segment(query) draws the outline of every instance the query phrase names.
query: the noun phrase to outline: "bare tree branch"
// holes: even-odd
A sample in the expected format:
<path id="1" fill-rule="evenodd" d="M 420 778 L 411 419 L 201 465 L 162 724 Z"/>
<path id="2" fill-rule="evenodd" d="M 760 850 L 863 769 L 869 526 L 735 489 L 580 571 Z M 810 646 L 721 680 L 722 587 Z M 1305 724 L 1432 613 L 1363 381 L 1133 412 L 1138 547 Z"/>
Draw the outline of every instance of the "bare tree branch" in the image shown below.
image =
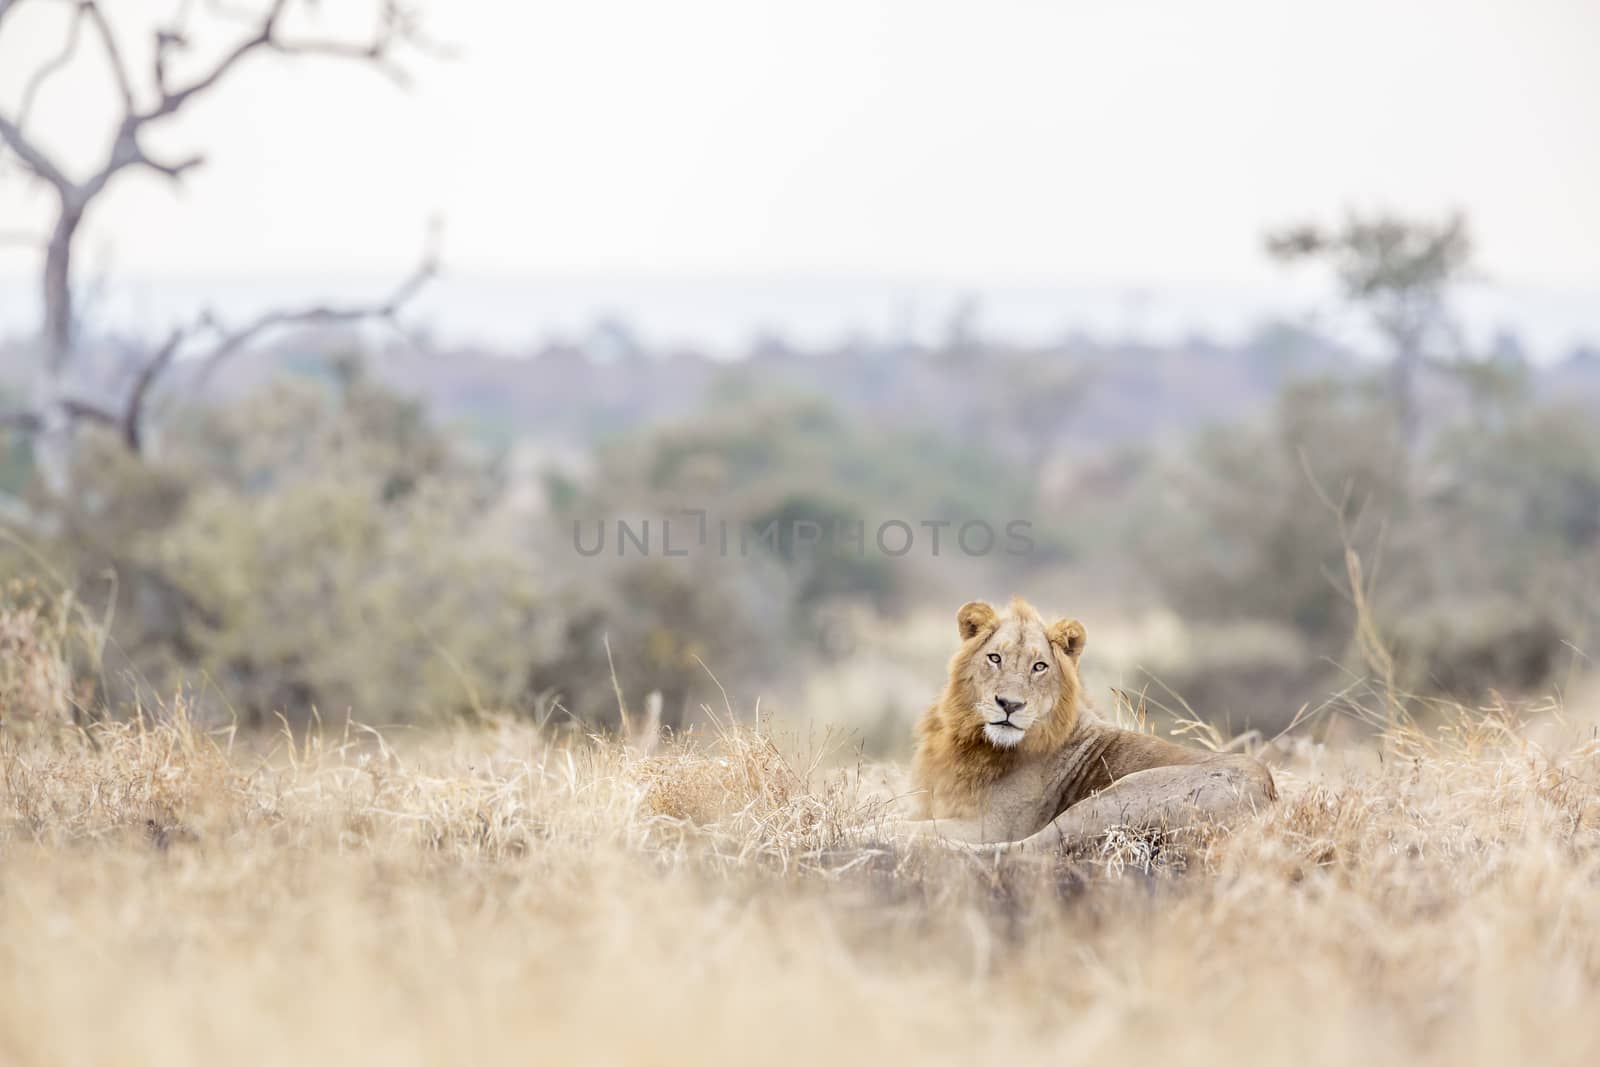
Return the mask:
<path id="1" fill-rule="evenodd" d="M 170 92 L 167 76 L 167 62 L 170 52 L 186 50 L 189 46 L 188 37 L 179 26 L 169 26 L 155 30 L 152 60 L 152 78 L 157 91 L 161 96 L 165 96 Z"/>
<path id="2" fill-rule="evenodd" d="M 33 143 L 14 122 L 0 114 L 0 137 L 21 160 L 26 167 L 38 177 L 55 187 L 64 197 L 70 194 L 74 188 L 73 184 L 48 156 Z"/>
<path id="3" fill-rule="evenodd" d="M 406 77 L 393 55 L 402 45 L 428 52 L 437 48 L 423 38 L 418 15 L 402 0 L 379 0 L 376 27 L 365 41 L 282 37 L 282 25 L 295 0 L 272 0 L 253 12 L 211 0 L 207 6 L 221 17 L 248 27 L 240 39 L 196 75 L 175 85 L 168 61 L 189 47 L 187 24 L 193 3 L 185 0 L 171 19 L 155 28 L 152 64 L 153 102 L 134 81 L 122 43 L 100 0 L 66 0 L 73 8 L 64 44 L 26 79 L 15 117 L 0 114 L 0 146 L 8 147 L 26 170 L 55 189 L 60 204 L 48 234 L 36 237 L 0 232 L 0 243 L 33 243 L 43 246 L 44 358 L 51 380 L 56 380 L 70 359 L 76 324 L 72 261 L 80 226 L 91 204 L 123 170 L 144 169 L 176 181 L 204 162 L 201 154 L 162 160 L 147 153 L 140 140 L 145 129 L 180 113 L 190 101 L 219 85 L 241 62 L 254 53 L 321 56 L 370 64 L 398 82 Z M 215 330 L 221 337 L 200 360 L 196 382 L 203 385 L 218 365 L 272 330 L 299 325 L 330 325 L 378 318 L 398 326 L 398 313 L 438 270 L 431 244 L 420 267 L 381 304 L 268 312 L 234 333 L 223 333 L 209 317 L 196 326 L 177 330 L 140 365 L 120 411 L 47 391 L 35 411 L 0 412 L 0 427 L 46 434 L 61 423 L 90 422 L 117 430 L 130 451 L 142 450 L 148 403 L 156 385 L 199 329 Z M 97 39 L 123 110 L 102 163 L 80 183 L 27 133 L 28 119 L 44 84 L 74 61 L 86 24 Z M 0 0 L 1 21 L 21 0 Z"/>
<path id="4" fill-rule="evenodd" d="M 50 60 L 42 64 L 25 83 L 19 102 L 16 123 L 19 128 L 25 127 L 33 105 L 44 83 L 66 66 L 75 54 L 80 36 L 80 32 L 87 5 L 78 3 L 74 8 L 69 25 L 66 39 L 60 51 Z"/>
<path id="5" fill-rule="evenodd" d="M 118 415 L 100 406 L 78 399 L 68 398 L 59 403 L 60 410 L 69 420 L 89 422 L 112 428 L 121 428 L 122 422 Z M 45 416 L 37 411 L 26 409 L 0 411 L 0 428 L 16 430 L 26 435 L 37 434 L 45 428 Z"/>
<path id="6" fill-rule="evenodd" d="M 24 84 L 15 121 L 0 115 L 0 137 L 34 175 L 52 185 L 65 197 L 73 185 L 60 167 L 26 136 L 24 129 L 36 99 L 44 84 L 69 63 L 75 54 L 86 9 L 83 4 L 74 6 L 65 41 L 57 54 L 39 66 Z M 0 10 L 0 19 L 12 7 L 16 0 L 6 0 Z"/>
<path id="7" fill-rule="evenodd" d="M 137 126 L 175 113 L 185 105 L 189 99 L 215 85 L 243 58 L 257 49 L 272 45 L 277 24 L 288 4 L 288 0 L 273 0 L 271 7 L 260 22 L 256 33 L 238 44 L 206 73 L 178 90 L 162 92 L 161 99 L 152 110 L 131 117 L 133 124 Z"/>
<path id="8" fill-rule="evenodd" d="M 186 344 L 200 330 L 212 330 L 222 334 L 208 352 L 197 358 L 199 364 L 193 384 L 196 391 L 203 389 L 218 366 L 265 334 L 284 327 L 350 324 L 370 320 L 383 320 L 399 328 L 398 315 L 439 271 L 436 228 L 418 265 L 381 303 L 340 307 L 324 306 L 266 312 L 238 331 L 223 332 L 209 313 L 193 326 L 176 328 L 138 369 L 120 412 L 73 397 L 57 402 L 61 412 L 69 421 L 91 423 L 117 431 L 128 450 L 139 455 L 145 447 L 145 427 L 153 388 L 174 363 Z M 37 410 L 0 411 L 0 428 L 35 435 L 46 428 L 46 415 Z"/>
<path id="9" fill-rule="evenodd" d="M 86 13 L 96 29 L 106 53 L 122 102 L 125 114 L 131 114 L 135 108 L 133 91 L 127 68 L 114 33 L 98 4 L 95 0 L 84 0 L 78 11 Z"/>
<path id="10" fill-rule="evenodd" d="M 146 152 L 140 139 L 145 129 L 179 113 L 191 100 L 220 84 L 243 59 L 261 50 L 283 55 L 323 56 L 368 63 L 391 78 L 404 82 L 404 72 L 393 60 L 394 52 L 403 45 L 427 51 L 433 47 L 422 35 L 418 15 L 398 0 L 380 0 L 376 27 L 368 40 L 356 42 L 314 38 L 285 40 L 280 29 L 293 0 L 271 0 L 264 10 L 250 15 L 230 6 L 212 5 L 222 16 L 248 25 L 248 33 L 198 75 L 174 88 L 167 64 L 172 54 L 188 47 L 185 25 L 191 4 L 184 3 L 172 20 L 155 30 L 153 72 L 155 101 L 141 109 L 120 41 L 98 0 L 70 0 L 74 9 L 67 39 L 60 53 L 33 73 L 25 88 L 21 111 L 14 120 L 0 113 L 0 143 L 8 146 L 27 170 L 56 189 L 61 207 L 47 242 L 43 277 L 45 358 L 53 374 L 69 361 L 74 326 L 71 267 L 76 237 L 89 206 L 122 171 L 141 168 L 176 182 L 205 159 L 197 153 L 175 159 L 157 159 Z M 101 43 L 125 112 L 101 165 L 81 182 L 74 181 L 60 164 L 26 133 L 26 118 L 41 84 L 68 63 L 76 52 L 86 20 Z M 19 0 L 0 0 L 0 17 Z"/>
<path id="11" fill-rule="evenodd" d="M 116 412 L 97 404 L 75 398 L 62 399 L 57 406 L 69 421 L 91 423 L 115 430 L 120 434 L 127 448 L 137 454 L 143 449 L 143 421 L 146 403 L 152 385 L 173 360 L 187 331 L 178 328 L 140 369 L 122 411 Z M 0 428 L 11 429 L 30 435 L 40 433 L 46 426 L 45 414 L 32 410 L 0 411 Z"/>
<path id="12" fill-rule="evenodd" d="M 218 365 L 262 335 L 281 327 L 348 324 L 377 318 L 396 324 L 399 313 L 438 272 L 437 253 L 430 247 L 422 262 L 387 298 L 378 304 L 341 307 L 319 306 L 294 310 L 275 310 L 262 315 L 240 330 L 225 334 L 202 358 L 195 380 L 196 389 L 203 388 Z M 71 421 L 92 423 L 118 431 L 128 450 L 138 455 L 143 449 L 146 412 L 153 387 L 172 364 L 196 328 L 182 327 L 173 330 L 169 337 L 138 370 L 121 413 L 72 397 L 58 402 L 62 413 Z M 0 411 L 0 427 L 34 435 L 45 428 L 45 415 L 33 410 Z M 206 315 L 199 326 L 215 328 L 215 320 Z"/>
<path id="13" fill-rule="evenodd" d="M 265 313 L 241 329 L 224 335 L 208 354 L 202 357 L 194 381 L 195 390 L 204 389 L 220 365 L 266 332 L 289 326 L 336 325 L 376 319 L 396 323 L 399 312 L 438 272 L 437 253 L 430 247 L 419 266 L 382 303 L 341 307 L 319 306 L 294 310 L 276 310 Z"/>
<path id="14" fill-rule="evenodd" d="M 0 411 L 0 428 L 13 429 L 29 435 L 36 433 L 42 428 L 42 419 L 37 413 L 30 410 L 14 410 L 10 411 Z M 0 7 L 0 15 L 4 14 L 4 9 Z"/>
<path id="15" fill-rule="evenodd" d="M 146 401 L 151 387 L 172 362 L 187 334 L 185 329 L 179 328 L 174 330 L 165 343 L 140 370 L 130 391 L 123 415 L 121 427 L 125 444 L 131 452 L 138 453 L 142 450 L 143 438 L 143 420 Z"/>
<path id="16" fill-rule="evenodd" d="M 344 42 L 311 40 L 274 42 L 274 48 L 289 54 L 314 55 L 369 61 L 398 84 L 409 85 L 409 77 L 404 68 L 393 62 L 391 57 L 396 46 L 403 43 L 426 53 L 439 53 L 445 51 L 426 37 L 422 29 L 420 18 L 414 10 L 396 0 L 384 0 L 380 10 L 379 23 L 371 40 L 364 44 Z"/>
<path id="17" fill-rule="evenodd" d="M 138 163 L 172 180 L 179 180 L 187 171 L 202 166 L 206 158 L 202 155 L 195 155 L 183 160 L 173 163 L 165 163 L 151 158 L 141 152 Z"/>
<path id="18" fill-rule="evenodd" d="M 120 427 L 120 420 L 116 414 L 100 406 L 85 401 L 69 398 L 62 401 L 60 406 L 68 417 L 75 420 L 92 422 L 114 428 Z"/>
<path id="19" fill-rule="evenodd" d="M 256 31 L 228 52 L 207 72 L 183 87 L 173 90 L 162 88 L 161 100 L 151 110 L 133 115 L 134 125 L 142 125 L 177 112 L 193 97 L 217 84 L 245 57 L 262 48 L 289 55 L 315 55 L 372 62 L 392 77 L 404 78 L 404 71 L 391 61 L 392 52 L 401 44 L 410 43 L 425 47 L 427 43 L 422 36 L 419 17 L 404 5 L 388 0 L 381 7 L 378 25 L 371 39 L 365 43 L 318 39 L 286 40 L 278 37 L 278 29 L 290 0 L 273 0 L 272 5 L 256 25 Z M 167 31 L 172 37 L 172 46 L 182 45 L 182 34 Z M 158 45 L 158 62 L 162 51 Z"/>

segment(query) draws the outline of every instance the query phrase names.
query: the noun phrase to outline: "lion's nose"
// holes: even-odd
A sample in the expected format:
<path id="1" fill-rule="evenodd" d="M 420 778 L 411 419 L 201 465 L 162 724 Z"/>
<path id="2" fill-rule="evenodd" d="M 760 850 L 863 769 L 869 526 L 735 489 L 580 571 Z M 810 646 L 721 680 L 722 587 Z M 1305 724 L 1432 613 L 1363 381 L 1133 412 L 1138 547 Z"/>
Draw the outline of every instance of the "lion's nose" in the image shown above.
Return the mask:
<path id="1" fill-rule="evenodd" d="M 1000 696 L 996 696 L 995 701 L 1005 715 L 1008 716 L 1024 707 L 1026 701 L 1014 700 Z"/>

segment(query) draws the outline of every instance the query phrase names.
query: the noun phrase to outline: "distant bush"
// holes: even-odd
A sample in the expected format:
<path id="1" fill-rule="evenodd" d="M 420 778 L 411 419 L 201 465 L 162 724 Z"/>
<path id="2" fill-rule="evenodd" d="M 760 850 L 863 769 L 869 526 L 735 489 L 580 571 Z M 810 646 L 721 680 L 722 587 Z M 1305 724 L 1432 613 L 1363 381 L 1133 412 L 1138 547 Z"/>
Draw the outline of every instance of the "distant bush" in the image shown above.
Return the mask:
<path id="1" fill-rule="evenodd" d="M 1350 646 L 1355 614 L 1344 549 L 1347 541 L 1362 561 L 1361 579 L 1382 639 L 1394 655 L 1399 685 L 1474 700 L 1492 686 L 1522 692 L 1543 684 L 1566 665 L 1597 622 L 1593 593 L 1600 578 L 1600 430 L 1585 412 L 1521 405 L 1510 416 L 1456 425 L 1437 434 L 1414 461 L 1402 457 L 1381 393 L 1371 384 L 1323 382 L 1290 387 L 1266 425 L 1219 429 L 1202 436 L 1183 460 L 1157 475 L 1170 487 L 1142 539 L 1141 553 L 1164 596 L 1189 618 L 1288 624 L 1305 641 L 1305 664 L 1280 664 L 1266 673 L 1294 685 L 1327 684 L 1317 660 L 1364 669 Z M 1281 690 L 1285 686 L 1256 677 L 1258 691 Z"/>
<path id="2" fill-rule="evenodd" d="M 662 724 L 674 729 L 693 719 L 701 702 L 721 709 L 720 684 L 742 691 L 746 685 L 755 691 L 807 657 L 804 648 L 798 648 L 785 609 L 793 590 L 779 568 L 759 558 L 731 567 L 701 556 L 694 559 L 586 560 L 581 579 L 563 584 L 552 596 L 546 617 L 560 629 L 547 642 L 552 653 L 533 668 L 533 687 L 589 724 L 618 725 L 618 693 L 633 713 L 639 713 L 652 691 L 662 695 Z"/>
<path id="3" fill-rule="evenodd" d="M 565 482 L 552 483 L 551 505 L 568 515 L 673 514 L 685 508 L 707 508 L 712 522 L 725 523 L 734 538 L 771 528 L 785 532 L 775 542 L 752 547 L 786 576 L 788 621 L 800 632 L 816 634 L 815 611 L 834 598 L 850 598 L 888 612 L 900 608 L 921 553 L 899 562 L 872 549 L 872 532 L 885 518 L 905 521 L 924 539 L 931 535 L 917 525 L 924 520 L 957 522 L 981 517 L 1002 526 L 1006 518 L 1027 513 L 1031 490 L 1028 480 L 978 445 L 923 431 L 884 428 L 846 417 L 821 399 L 770 395 L 746 399 L 733 409 L 708 411 L 692 420 L 617 441 L 600 452 L 595 470 L 580 490 Z M 826 541 L 820 551 L 797 550 L 787 534 L 798 522 L 814 523 Z M 866 551 L 836 545 L 835 532 L 863 523 Z M 945 531 L 943 552 L 955 556 L 954 531 Z"/>
<path id="4" fill-rule="evenodd" d="M 1154 473 L 1165 487 L 1155 514 L 1146 516 L 1138 554 L 1171 603 L 1187 617 L 1258 620 L 1286 624 L 1323 648 L 1348 636 L 1352 619 L 1348 597 L 1338 593 L 1345 567 L 1340 522 L 1363 548 L 1375 544 L 1382 519 L 1403 514 L 1407 501 L 1397 479 L 1396 445 L 1381 392 L 1367 385 L 1324 381 L 1289 387 L 1265 426 L 1217 428 L 1200 434 L 1183 458 Z"/>
<path id="5" fill-rule="evenodd" d="M 270 722 L 272 714 L 342 716 L 349 708 L 366 721 L 402 721 L 520 700 L 534 662 L 553 653 L 530 640 L 539 606 L 532 567 L 483 534 L 496 495 L 485 471 L 454 452 L 414 405 L 372 382 L 354 361 L 342 361 L 330 382 L 285 379 L 238 403 L 194 413 L 171 424 L 154 457 L 133 457 L 111 439 L 86 439 L 79 449 L 70 492 L 47 506 L 52 536 L 35 546 L 64 573 L 82 576 L 84 596 L 115 596 L 107 678 L 121 697 L 154 689 L 157 697 L 184 683 L 251 722 Z"/>
<path id="6" fill-rule="evenodd" d="M 764 389 L 738 375 L 709 409 L 689 419 L 614 440 L 597 452 L 593 468 L 576 477 L 547 478 L 548 506 L 564 527 L 555 551 L 571 555 L 571 521 L 651 516 L 658 537 L 653 557 L 619 559 L 612 545 L 560 582 L 566 656 L 539 676 L 588 722 L 616 715 L 600 635 L 608 635 L 624 699 L 636 708 L 651 689 L 663 692 L 665 721 L 673 725 L 703 702 L 721 705 L 715 680 L 746 693 L 780 686 L 820 658 L 844 655 L 850 643 L 838 618 L 852 605 L 892 617 L 929 573 L 959 561 L 954 528 L 945 528 L 941 558 L 932 558 L 922 521 L 989 519 L 999 528 L 1011 516 L 1024 514 L 1032 488 L 1027 477 L 979 445 L 918 429 L 885 426 L 846 414 L 824 399 Z M 705 511 L 710 547 L 680 559 L 661 557 L 660 521 L 671 515 L 679 548 L 699 533 L 685 508 Z M 890 518 L 908 523 L 924 547 L 902 559 L 886 556 L 872 542 L 879 523 Z M 822 543 L 800 548 L 791 535 L 797 524 L 812 524 Z M 835 538 L 858 526 L 864 539 L 858 548 Z M 716 547 L 726 532 L 727 555 Z"/>
<path id="7" fill-rule="evenodd" d="M 1578 654 L 1591 653 L 1600 608 L 1600 428 L 1589 411 L 1559 406 L 1522 406 L 1504 421 L 1460 426 L 1439 438 L 1429 478 L 1421 489 L 1409 558 L 1415 561 L 1410 578 L 1389 601 L 1388 613 L 1400 660 L 1412 684 L 1474 699 L 1490 686 L 1525 692 L 1568 669 Z"/>

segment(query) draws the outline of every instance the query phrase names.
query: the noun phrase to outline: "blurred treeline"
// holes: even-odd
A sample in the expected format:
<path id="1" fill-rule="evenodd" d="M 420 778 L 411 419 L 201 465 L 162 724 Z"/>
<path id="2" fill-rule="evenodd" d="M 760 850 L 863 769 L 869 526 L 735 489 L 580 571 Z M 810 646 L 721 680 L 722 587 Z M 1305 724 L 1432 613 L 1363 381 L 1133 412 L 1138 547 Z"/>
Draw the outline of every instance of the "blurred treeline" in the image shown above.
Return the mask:
<path id="1" fill-rule="evenodd" d="M 613 322 L 591 339 L 522 356 L 362 346 L 359 337 L 310 331 L 235 364 L 202 402 L 175 372 L 151 444 L 135 455 L 111 433 L 84 426 L 63 482 L 45 489 L 23 436 L 7 436 L 0 467 L 9 515 L 0 555 L 4 576 L 64 590 L 96 629 L 88 708 L 167 697 L 180 685 L 217 714 L 255 723 L 346 715 L 377 724 L 503 711 L 602 725 L 659 690 L 669 724 L 682 724 L 700 703 L 798 691 L 809 672 L 863 661 L 916 618 L 945 616 L 965 598 L 1019 592 L 1097 623 L 1176 614 L 1180 639 L 1137 653 L 1154 693 L 1175 690 L 1203 715 L 1267 729 L 1375 669 L 1354 640 L 1358 594 L 1393 661 L 1393 684 L 1470 700 L 1562 683 L 1593 635 L 1600 554 L 1600 358 L 1582 350 L 1555 364 L 1532 365 L 1508 336 L 1490 352 L 1419 364 L 1405 408 L 1396 407 L 1395 354 L 1359 355 L 1303 326 L 1268 325 L 1242 345 L 1194 339 L 1169 346 L 1070 337 L 1053 347 L 1022 349 L 957 328 L 938 346 L 851 341 L 825 351 L 797 351 L 767 339 L 740 361 L 650 350 Z M 731 524 L 867 522 L 867 550 L 809 553 L 757 541 L 749 555 L 618 556 L 614 541 L 592 558 L 574 550 L 573 523 L 659 520 L 692 507 Z M 871 544 L 876 523 L 1019 519 L 1032 523 L 1033 552 L 972 557 L 951 548 L 888 557 Z M 808 707 L 819 718 L 862 722 L 881 708 Z M 936 690 L 937 675 L 900 699 L 907 718 Z"/>

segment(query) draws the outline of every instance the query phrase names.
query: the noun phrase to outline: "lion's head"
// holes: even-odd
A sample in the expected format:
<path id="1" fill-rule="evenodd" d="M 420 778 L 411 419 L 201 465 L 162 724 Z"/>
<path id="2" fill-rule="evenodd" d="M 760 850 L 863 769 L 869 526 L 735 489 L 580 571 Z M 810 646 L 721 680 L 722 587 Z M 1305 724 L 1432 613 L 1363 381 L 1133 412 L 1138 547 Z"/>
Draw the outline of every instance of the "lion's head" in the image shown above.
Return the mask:
<path id="1" fill-rule="evenodd" d="M 969 734 L 1000 750 L 1025 747 L 1044 751 L 1062 742 L 1076 721 L 1080 686 L 1077 665 L 1087 639 L 1083 625 L 1073 618 L 1047 624 L 1030 604 L 1016 597 L 1003 613 L 978 600 L 963 605 L 956 615 L 962 645 L 951 661 L 944 711 L 957 720 L 948 724 L 958 734 Z"/>
<path id="2" fill-rule="evenodd" d="M 1023 599 L 1015 597 L 1003 612 L 984 602 L 967 602 L 956 614 L 961 645 L 950 661 L 945 691 L 917 724 L 918 743 L 912 772 L 924 817 L 997 817 L 988 790 L 1021 761 L 1053 755 L 1069 745 L 1079 721 L 1082 692 L 1077 665 L 1085 644 L 1085 627 L 1071 618 L 1048 623 Z M 1030 795 L 1020 800 L 1024 821 L 1034 818 L 1039 797 Z"/>

